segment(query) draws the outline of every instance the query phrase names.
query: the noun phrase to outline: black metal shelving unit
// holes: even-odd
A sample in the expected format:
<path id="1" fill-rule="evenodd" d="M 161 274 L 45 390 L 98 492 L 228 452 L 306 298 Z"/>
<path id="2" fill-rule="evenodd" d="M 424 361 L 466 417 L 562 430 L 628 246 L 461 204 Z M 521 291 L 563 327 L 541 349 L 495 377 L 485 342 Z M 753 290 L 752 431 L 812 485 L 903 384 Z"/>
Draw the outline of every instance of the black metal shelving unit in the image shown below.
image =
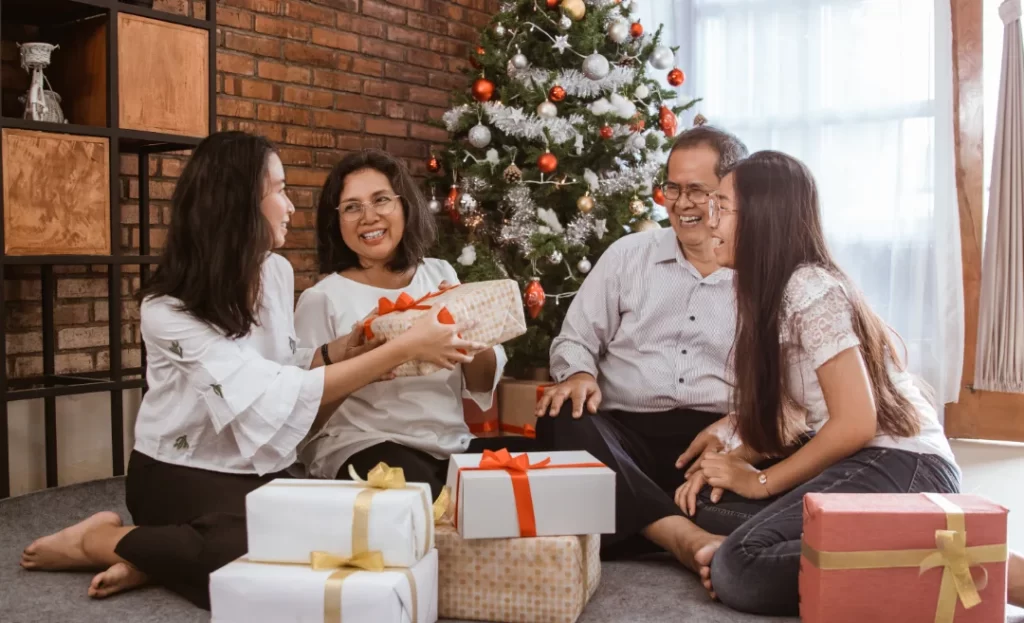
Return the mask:
<path id="1" fill-rule="evenodd" d="M 0 287 L 0 329 L 5 334 L 0 342 L 0 445 L 0 500 L 10 496 L 8 403 L 21 400 L 44 399 L 46 487 L 52 487 L 58 484 L 57 458 L 56 397 L 69 395 L 109 392 L 113 475 L 124 475 L 123 418 L 123 390 L 144 388 L 145 351 L 143 347 L 141 368 L 123 368 L 122 363 L 122 266 L 139 265 L 140 282 L 144 284 L 157 257 L 150 255 L 149 190 L 149 156 L 163 152 L 189 150 L 201 142 L 199 138 L 124 129 L 119 128 L 118 77 L 118 14 L 132 14 L 204 30 L 208 34 L 209 132 L 216 131 L 216 1 L 206 1 L 206 20 L 180 16 L 112 0 L 0 0 L 0 26 L 5 22 L 33 25 L 43 28 L 102 17 L 106 18 L 106 126 L 47 123 L 0 116 L 0 128 L 14 128 L 52 133 L 108 138 L 109 142 L 111 255 L 0 255 L 0 285 L 8 266 L 39 266 L 42 280 L 42 317 L 43 375 L 10 379 L 7 373 L 5 288 Z M 54 265 L 105 265 L 108 279 L 109 371 L 76 374 L 55 374 Z M 120 159 L 122 153 L 138 155 L 140 254 L 132 255 L 123 253 L 120 245 L 121 233 Z M 0 252 L 4 249 L 3 196 L 0 192 Z"/>

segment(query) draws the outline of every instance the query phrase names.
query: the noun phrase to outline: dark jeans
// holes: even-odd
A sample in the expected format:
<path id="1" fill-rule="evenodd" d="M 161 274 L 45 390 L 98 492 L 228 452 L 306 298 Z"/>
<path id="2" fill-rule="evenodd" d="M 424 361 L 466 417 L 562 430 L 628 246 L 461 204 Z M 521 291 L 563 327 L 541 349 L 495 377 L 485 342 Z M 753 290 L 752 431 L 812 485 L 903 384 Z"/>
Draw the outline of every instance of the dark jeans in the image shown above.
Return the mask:
<path id="1" fill-rule="evenodd" d="M 245 554 L 247 550 L 245 498 L 248 493 L 276 478 L 287 478 L 287 474 L 247 475 L 216 472 L 164 463 L 134 450 L 130 457 L 126 479 L 126 505 L 137 528 L 126 534 L 115 547 L 116 554 L 147 575 L 153 581 L 181 595 L 199 607 L 209 609 L 209 574 Z"/>
<path id="2" fill-rule="evenodd" d="M 566 402 L 558 416 L 538 418 L 537 439 L 544 448 L 550 450 L 584 450 L 616 472 L 616 533 L 602 536 L 602 558 L 609 559 L 628 557 L 660 551 L 659 547 L 641 535 L 641 531 L 651 523 L 668 516 L 684 514 L 674 501 L 675 490 L 684 482 L 685 466 L 681 469 L 675 468 L 675 462 L 699 433 L 707 426 L 720 419 L 723 415 L 683 409 L 657 413 L 601 412 L 575 419 L 571 415 L 572 403 Z"/>
<path id="3" fill-rule="evenodd" d="M 866 448 L 826 469 L 818 476 L 769 502 L 745 500 L 737 496 L 725 497 L 717 504 L 710 504 L 708 487 L 701 494 L 694 522 L 708 531 L 729 535 L 713 557 L 711 569 L 711 582 L 720 600 L 733 609 L 754 614 L 798 616 L 799 607 L 798 578 L 800 566 L 804 495 L 808 493 L 959 493 L 960 484 L 955 469 L 940 457 L 893 449 Z"/>
<path id="4" fill-rule="evenodd" d="M 375 445 L 354 454 L 342 465 L 336 477 L 339 480 L 349 480 L 348 467 L 353 464 L 358 475 L 365 477 L 368 471 L 382 461 L 390 467 L 401 467 L 407 482 L 429 483 L 434 500 L 439 496 L 447 480 L 448 459 L 438 459 L 425 452 L 392 442 L 387 441 Z M 538 450 L 536 440 L 525 437 L 509 436 L 508 437 L 478 438 L 472 439 L 466 453 L 481 453 L 485 450 L 498 450 L 504 448 L 513 453 L 529 452 Z"/>

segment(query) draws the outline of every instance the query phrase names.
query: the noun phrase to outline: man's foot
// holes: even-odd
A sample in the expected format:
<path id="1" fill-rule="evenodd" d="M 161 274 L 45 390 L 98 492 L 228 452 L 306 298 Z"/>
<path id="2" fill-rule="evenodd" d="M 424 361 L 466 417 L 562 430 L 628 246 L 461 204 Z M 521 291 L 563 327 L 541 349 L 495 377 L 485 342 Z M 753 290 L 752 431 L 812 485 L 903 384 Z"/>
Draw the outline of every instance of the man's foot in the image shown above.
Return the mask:
<path id="1" fill-rule="evenodd" d="M 24 550 L 21 559 L 21 566 L 26 569 L 35 570 L 65 570 L 91 568 L 96 566 L 84 552 L 83 541 L 86 534 L 97 527 L 104 526 L 121 527 L 123 523 L 119 515 L 110 511 L 103 511 L 56 533 L 36 540 Z"/>
<path id="2" fill-rule="evenodd" d="M 1008 568 L 1008 603 L 1016 607 L 1024 608 L 1024 556 L 1015 552 L 1010 553 Z"/>
<path id="3" fill-rule="evenodd" d="M 101 599 L 112 595 L 139 587 L 147 583 L 148 579 L 145 574 L 127 563 L 120 562 L 113 565 L 105 571 L 101 572 L 94 577 L 88 590 L 88 595 L 93 598 Z"/>
<path id="4" fill-rule="evenodd" d="M 699 566 L 699 573 L 702 583 L 712 599 L 717 599 L 717 596 L 713 589 L 710 572 L 712 559 L 724 540 L 721 536 L 718 540 L 710 543 L 702 547 L 696 552 L 694 557 L 696 562 Z"/>

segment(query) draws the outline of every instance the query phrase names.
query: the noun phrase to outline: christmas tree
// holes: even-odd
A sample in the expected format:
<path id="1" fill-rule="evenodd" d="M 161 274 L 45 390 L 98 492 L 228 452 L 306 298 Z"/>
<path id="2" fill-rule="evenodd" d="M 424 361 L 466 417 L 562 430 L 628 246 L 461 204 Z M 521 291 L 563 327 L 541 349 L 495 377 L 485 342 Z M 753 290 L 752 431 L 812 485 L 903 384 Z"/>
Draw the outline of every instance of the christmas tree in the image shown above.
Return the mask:
<path id="1" fill-rule="evenodd" d="M 671 141 L 677 130 L 677 115 L 698 101 L 678 102 L 676 92 L 648 76 L 647 66 L 662 70 L 673 67 L 676 49 L 661 42 L 662 27 L 651 33 L 631 15 L 637 0 L 519 0 L 506 2 L 481 34 L 481 41 L 470 61 L 470 91 L 454 93 L 453 106 L 442 118 L 451 142 L 428 161 L 430 208 L 438 214 L 440 255 L 453 264 L 463 282 L 514 278 L 523 290 L 529 327 L 527 334 L 507 344 L 511 372 L 547 366 L 550 342 L 557 335 L 571 298 L 603 251 L 620 236 L 659 227 L 653 205 L 665 202 L 658 187 Z M 680 86 L 685 76 L 676 67 L 666 76 L 670 86 Z"/>

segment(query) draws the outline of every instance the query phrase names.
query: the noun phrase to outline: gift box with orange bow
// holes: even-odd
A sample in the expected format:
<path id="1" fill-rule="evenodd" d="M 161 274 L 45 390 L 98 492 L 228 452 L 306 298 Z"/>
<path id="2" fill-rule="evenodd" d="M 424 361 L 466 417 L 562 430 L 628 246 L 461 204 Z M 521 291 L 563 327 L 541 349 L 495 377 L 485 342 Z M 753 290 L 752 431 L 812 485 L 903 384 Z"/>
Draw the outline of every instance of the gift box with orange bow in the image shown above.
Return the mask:
<path id="1" fill-rule="evenodd" d="M 799 581 L 801 622 L 855 623 L 872 620 L 895 621 L 902 623 L 1002 623 L 1005 619 L 1007 580 L 1007 509 L 974 495 L 906 494 L 811 494 L 804 496 L 804 529 Z"/>
<path id="2" fill-rule="evenodd" d="M 511 454 L 503 449 L 497 452 L 486 451 L 482 454 L 457 454 L 450 457 L 447 485 L 452 495 L 451 519 L 458 534 L 465 539 L 482 539 L 615 533 L 615 473 L 585 451 Z"/>
<path id="3" fill-rule="evenodd" d="M 427 313 L 437 314 L 440 322 L 450 324 L 472 321 L 473 325 L 461 334 L 463 338 L 493 347 L 524 334 L 527 328 L 518 284 L 513 280 L 506 279 L 482 282 L 461 284 L 415 299 L 404 293 L 394 300 L 384 298 L 380 299 L 376 313 L 363 322 L 364 333 L 368 339 L 380 336 L 391 340 L 408 330 L 421 315 Z M 398 376 L 422 376 L 432 374 L 442 368 L 427 362 L 412 361 L 400 366 L 393 371 Z"/>

